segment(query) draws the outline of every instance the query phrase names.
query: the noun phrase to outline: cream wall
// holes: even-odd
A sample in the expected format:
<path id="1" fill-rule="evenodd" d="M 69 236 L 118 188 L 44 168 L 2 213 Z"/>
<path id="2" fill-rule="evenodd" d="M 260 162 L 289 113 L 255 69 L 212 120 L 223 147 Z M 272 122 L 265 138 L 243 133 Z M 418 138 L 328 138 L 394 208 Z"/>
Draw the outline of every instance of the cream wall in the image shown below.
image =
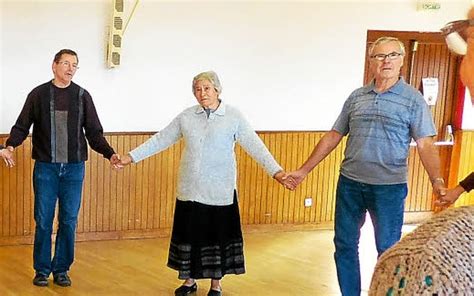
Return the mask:
<path id="1" fill-rule="evenodd" d="M 474 105 L 472 104 L 470 95 L 467 89 L 464 104 L 464 108 L 462 125 L 462 129 L 474 129 Z"/>
<path id="2" fill-rule="evenodd" d="M 141 0 L 125 34 L 122 51 L 122 65 L 117 69 L 106 69 L 105 64 L 105 42 L 111 14 L 111 0 L 80 1 L 76 0 L 48 1 L 34 0 L 0 0 L 1 16 L 0 133 L 7 133 L 20 111 L 26 96 L 33 87 L 50 79 L 52 56 L 61 48 L 72 48 L 78 52 L 81 66 L 73 80 L 91 92 L 106 131 L 153 131 L 161 129 L 182 109 L 195 103 L 191 90 L 191 78 L 198 72 L 213 69 L 220 75 L 224 90 L 222 96 L 226 102 L 238 106 L 257 130 L 325 130 L 330 128 L 350 92 L 361 85 L 363 79 L 366 33 L 368 29 L 417 31 L 436 31 L 449 21 L 464 18 L 472 0 L 441 1 L 442 9 L 437 12 L 421 12 L 416 10 L 416 0 L 382 1 L 176 1 Z M 127 10 L 134 1 L 126 0 Z"/>

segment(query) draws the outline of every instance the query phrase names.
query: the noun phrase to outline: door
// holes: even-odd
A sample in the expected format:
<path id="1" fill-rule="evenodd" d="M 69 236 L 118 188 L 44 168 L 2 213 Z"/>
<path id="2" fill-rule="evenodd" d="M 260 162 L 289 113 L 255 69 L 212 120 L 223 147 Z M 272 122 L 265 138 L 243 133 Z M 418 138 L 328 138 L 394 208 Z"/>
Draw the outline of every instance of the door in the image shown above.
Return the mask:
<path id="1" fill-rule="evenodd" d="M 404 43 L 406 50 L 404 65 L 401 70 L 401 74 L 409 84 L 422 92 L 422 78 L 437 78 L 439 85 L 438 96 L 435 105 L 430 106 L 438 133 L 436 139 L 440 152 L 442 174 L 447 182 L 449 178 L 449 170 L 451 166 L 453 141 L 445 141 L 453 139 L 449 134 L 452 130 L 454 118 L 457 78 L 458 80 L 457 70 L 459 63 L 458 57 L 450 52 L 441 33 L 382 31 L 369 31 L 367 37 L 367 47 L 364 80 L 364 84 L 368 83 L 371 79 L 368 66 L 368 49 L 375 40 L 383 36 L 394 36 Z M 409 158 L 409 178 L 408 182 L 409 190 L 406 203 L 406 212 L 425 212 L 434 210 L 432 188 L 428 175 L 423 167 L 415 146 L 411 146 Z"/>

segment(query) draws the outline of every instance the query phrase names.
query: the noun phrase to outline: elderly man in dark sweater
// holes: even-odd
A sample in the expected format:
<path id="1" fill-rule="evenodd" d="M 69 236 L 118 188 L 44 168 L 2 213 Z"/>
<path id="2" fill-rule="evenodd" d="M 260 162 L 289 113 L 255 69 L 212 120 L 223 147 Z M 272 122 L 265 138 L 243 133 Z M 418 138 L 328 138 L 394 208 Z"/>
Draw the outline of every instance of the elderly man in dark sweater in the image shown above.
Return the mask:
<path id="1" fill-rule="evenodd" d="M 80 206 L 85 167 L 88 154 L 87 141 L 93 150 L 101 154 L 113 164 L 118 162 L 118 156 L 103 136 L 103 130 L 90 94 L 84 89 L 71 81 L 78 68 L 78 58 L 76 53 L 69 49 L 63 49 L 56 54 L 52 66 L 54 79 L 34 88 L 29 94 L 22 110 L 6 142 L 7 149 L 2 150 L 2 156 L 9 167 L 14 166 L 14 148 L 22 144 L 28 135 L 33 124 L 32 143 L 33 141 L 32 157 L 35 161 L 33 180 L 35 198 L 34 217 L 36 224 L 33 255 L 35 274 L 33 284 L 39 286 L 47 286 L 49 274 L 53 273 L 54 283 L 61 286 L 71 286 L 71 281 L 67 273 L 74 260 L 74 246 L 76 225 Z M 59 223 L 56 237 L 54 257 L 51 257 L 53 219 L 57 200 L 59 207 L 58 219 Z"/>

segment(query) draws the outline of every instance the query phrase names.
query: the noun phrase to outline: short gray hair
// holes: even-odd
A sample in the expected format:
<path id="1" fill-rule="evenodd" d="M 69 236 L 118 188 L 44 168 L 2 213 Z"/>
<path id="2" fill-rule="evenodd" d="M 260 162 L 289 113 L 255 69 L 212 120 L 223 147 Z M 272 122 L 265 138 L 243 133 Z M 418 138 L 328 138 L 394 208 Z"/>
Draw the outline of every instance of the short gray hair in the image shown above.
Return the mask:
<path id="1" fill-rule="evenodd" d="M 369 51 L 369 56 L 372 56 L 373 51 L 375 47 L 381 44 L 383 44 L 391 42 L 397 42 L 400 48 L 400 52 L 402 56 L 405 56 L 405 52 L 406 53 L 404 44 L 397 38 L 384 36 L 379 38 L 370 46 Z"/>
<path id="2" fill-rule="evenodd" d="M 194 89 L 195 85 L 198 81 L 205 80 L 207 80 L 212 83 L 214 87 L 218 94 L 222 93 L 222 88 L 221 84 L 217 75 L 214 71 L 208 71 L 197 74 L 193 79 L 192 86 L 192 90 L 194 94 Z"/>

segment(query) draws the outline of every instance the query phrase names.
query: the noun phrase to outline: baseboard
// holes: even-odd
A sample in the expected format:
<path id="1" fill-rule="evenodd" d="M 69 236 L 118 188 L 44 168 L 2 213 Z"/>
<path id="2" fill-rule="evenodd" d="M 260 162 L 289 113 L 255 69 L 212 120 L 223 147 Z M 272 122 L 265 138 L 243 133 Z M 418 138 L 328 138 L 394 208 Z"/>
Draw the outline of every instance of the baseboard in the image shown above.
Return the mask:
<path id="1" fill-rule="evenodd" d="M 80 233 L 76 234 L 76 242 L 107 240 L 138 239 L 158 238 L 163 237 L 169 237 L 171 233 L 171 228 L 166 229 L 150 230 L 116 231 L 98 232 Z M 333 230 L 333 221 L 329 222 L 296 224 L 264 224 L 242 225 L 242 229 L 243 233 L 270 232 L 304 231 L 325 230 Z M 33 245 L 34 235 L 29 235 L 27 236 L 17 236 L 0 238 L 0 246 L 15 245 Z M 432 212 L 406 212 L 404 216 L 404 224 L 419 224 L 429 219 L 434 213 Z"/>

